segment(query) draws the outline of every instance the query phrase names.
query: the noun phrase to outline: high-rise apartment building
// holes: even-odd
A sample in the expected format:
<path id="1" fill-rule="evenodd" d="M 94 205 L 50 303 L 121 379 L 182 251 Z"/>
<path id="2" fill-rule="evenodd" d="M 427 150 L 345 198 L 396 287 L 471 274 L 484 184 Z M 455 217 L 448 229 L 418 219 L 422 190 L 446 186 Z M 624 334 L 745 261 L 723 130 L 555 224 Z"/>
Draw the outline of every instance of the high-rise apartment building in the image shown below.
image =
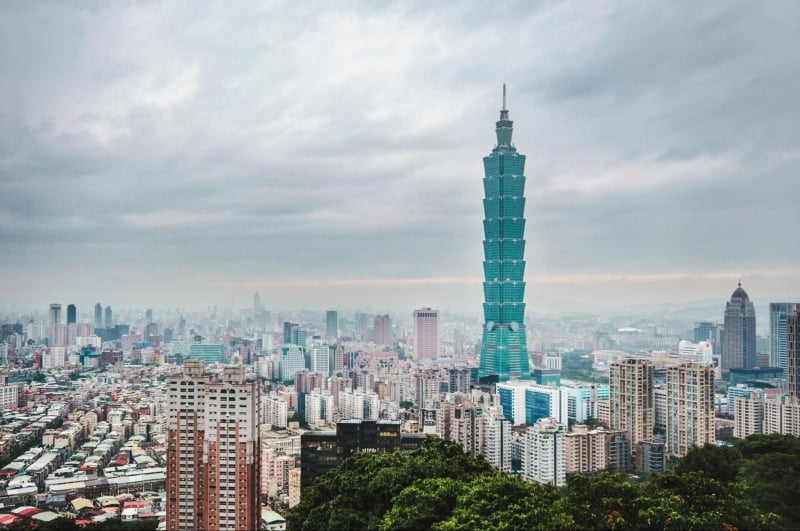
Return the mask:
<path id="1" fill-rule="evenodd" d="M 534 425 L 527 428 L 525 435 L 525 449 L 522 458 L 523 476 L 525 480 L 541 483 L 550 483 L 558 487 L 566 485 L 566 446 L 565 442 L 566 426 L 549 417 L 538 420 Z"/>
<path id="2" fill-rule="evenodd" d="M 690 448 L 715 442 L 714 385 L 714 367 L 710 364 L 692 362 L 667 368 L 667 416 L 666 439 L 667 453 L 674 457 L 684 457 Z"/>
<path id="3" fill-rule="evenodd" d="M 310 369 L 315 372 L 319 373 L 324 377 L 330 376 L 330 346 L 316 335 L 311 350 L 311 365 Z"/>
<path id="4" fill-rule="evenodd" d="M 722 335 L 722 371 L 725 375 L 733 368 L 754 368 L 756 364 L 756 320 L 754 306 L 748 295 L 739 283 L 726 306 L 724 317 L 724 327 Z"/>
<path id="5" fill-rule="evenodd" d="M 198 529 L 207 531 L 221 529 L 244 530 L 258 529 L 260 525 L 260 449 L 258 423 L 258 386 L 256 381 L 246 381 L 244 366 L 225 367 L 221 375 L 206 375 L 201 360 L 188 360 L 184 365 L 184 373 L 168 380 L 167 522 L 167 530 Z"/>
<path id="6" fill-rule="evenodd" d="M 789 315 L 795 313 L 799 305 L 795 303 L 770 303 L 769 307 L 770 315 L 769 358 L 769 363 L 770 367 L 777 367 L 785 369 L 787 364 L 787 322 Z"/>
<path id="7" fill-rule="evenodd" d="M 338 315 L 337 311 L 333 310 L 328 310 L 326 313 L 326 338 L 338 338 Z"/>
<path id="8" fill-rule="evenodd" d="M 800 398 L 800 308 L 798 308 L 787 317 L 786 369 L 787 387 L 788 396 Z"/>
<path id="9" fill-rule="evenodd" d="M 609 464 L 609 458 L 608 431 L 602 428 L 590 430 L 588 426 L 583 424 L 575 424 L 572 429 L 565 437 L 566 473 L 597 473 L 607 469 Z"/>
<path id="10" fill-rule="evenodd" d="M 609 374 L 610 425 L 612 429 L 627 432 L 631 449 L 635 447 L 641 441 L 651 439 L 653 435 L 654 419 L 653 366 L 649 359 L 629 358 L 610 365 Z"/>
<path id="11" fill-rule="evenodd" d="M 737 438 L 745 438 L 751 435 L 763 433 L 764 425 L 764 407 L 763 392 L 760 397 L 757 392 L 750 392 L 747 396 L 739 395 L 734 398 L 735 406 L 733 435 Z"/>
<path id="12" fill-rule="evenodd" d="M 451 393 L 469 393 L 470 389 L 470 369 L 465 367 L 457 367 L 448 369 L 449 382 L 448 391 Z"/>
<path id="13" fill-rule="evenodd" d="M 439 397 L 439 378 L 437 370 L 433 369 L 422 369 L 416 376 L 416 394 L 417 404 L 419 408 L 428 407 L 429 404 L 437 401 Z"/>
<path id="14" fill-rule="evenodd" d="M 67 325 L 71 324 L 75 324 L 77 321 L 77 310 L 75 304 L 70 304 L 67 306 L 66 317 L 66 323 Z"/>
<path id="15" fill-rule="evenodd" d="M 529 377 L 529 364 L 524 316 L 525 312 L 524 294 L 525 246 L 524 234 L 525 180 L 524 172 L 525 156 L 518 153 L 512 142 L 513 122 L 509 118 L 504 84 L 503 89 L 503 106 L 496 127 L 497 144 L 489 155 L 483 158 L 485 176 L 483 180 L 484 194 L 484 277 L 483 288 L 485 301 L 483 305 L 484 321 L 480 355 L 479 378 L 489 378 L 501 381 Z"/>
<path id="16" fill-rule="evenodd" d="M 414 350 L 415 358 L 419 360 L 424 359 L 435 359 L 439 357 L 439 311 L 431 308 L 423 308 L 414 310 L 413 315 Z"/>
<path id="17" fill-rule="evenodd" d="M 390 344 L 392 339 L 391 334 L 391 317 L 387 314 L 375 316 L 373 330 L 374 338 L 374 342 L 379 345 L 385 345 Z"/>

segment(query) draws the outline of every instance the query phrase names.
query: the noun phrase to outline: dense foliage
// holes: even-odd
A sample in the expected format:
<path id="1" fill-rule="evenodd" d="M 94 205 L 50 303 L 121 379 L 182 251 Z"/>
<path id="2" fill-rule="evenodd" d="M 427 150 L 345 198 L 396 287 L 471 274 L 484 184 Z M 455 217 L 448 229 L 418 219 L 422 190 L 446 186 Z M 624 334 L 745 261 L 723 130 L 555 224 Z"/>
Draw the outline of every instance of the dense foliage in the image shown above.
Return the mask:
<path id="1" fill-rule="evenodd" d="M 648 481 L 636 481 L 620 474 L 603 473 L 590 477 L 572 475 L 565 488 L 523 482 L 516 477 L 494 471 L 484 460 L 467 455 L 454 443 L 435 439 L 427 441 L 418 451 L 385 454 L 357 454 L 304 490 L 301 503 L 289 512 L 288 524 L 291 530 L 347 529 L 401 530 L 406 529 L 462 530 L 481 529 L 609 529 L 626 530 L 649 529 L 767 529 L 800 527 L 800 513 L 797 508 L 800 467 L 800 439 L 786 436 L 762 436 L 739 441 L 731 448 L 708 447 L 693 449 L 674 471 L 655 476 Z"/>

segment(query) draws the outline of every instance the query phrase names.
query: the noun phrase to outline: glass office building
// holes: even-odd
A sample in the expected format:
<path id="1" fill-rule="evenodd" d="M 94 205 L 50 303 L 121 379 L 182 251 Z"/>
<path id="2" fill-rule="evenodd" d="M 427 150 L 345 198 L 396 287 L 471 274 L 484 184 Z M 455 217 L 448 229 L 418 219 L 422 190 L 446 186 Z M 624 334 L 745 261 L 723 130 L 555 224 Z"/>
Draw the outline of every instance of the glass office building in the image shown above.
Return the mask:
<path id="1" fill-rule="evenodd" d="M 479 377 L 503 381 L 519 378 L 524 379 L 529 377 L 529 363 L 524 322 L 524 272 L 525 268 L 524 253 L 525 201 L 524 194 L 525 178 L 524 173 L 525 155 L 519 154 L 511 142 L 514 122 L 509 119 L 504 84 L 503 91 L 503 106 L 496 127 L 497 144 L 489 155 L 484 158 L 484 253 L 484 322 L 480 356 Z"/>

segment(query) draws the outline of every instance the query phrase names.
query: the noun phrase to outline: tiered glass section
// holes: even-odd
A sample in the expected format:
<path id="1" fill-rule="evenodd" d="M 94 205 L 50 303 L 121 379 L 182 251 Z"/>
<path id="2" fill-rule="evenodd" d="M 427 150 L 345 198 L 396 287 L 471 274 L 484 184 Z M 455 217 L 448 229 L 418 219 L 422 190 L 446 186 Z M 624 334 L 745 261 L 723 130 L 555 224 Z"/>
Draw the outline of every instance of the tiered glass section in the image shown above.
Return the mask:
<path id="1" fill-rule="evenodd" d="M 525 245 L 524 234 L 525 222 L 524 213 L 525 201 L 524 194 L 525 178 L 524 174 L 525 156 L 519 153 L 511 143 L 513 128 L 506 105 L 505 84 L 503 90 L 503 108 L 496 126 L 497 144 L 489 155 L 484 158 L 484 250 L 484 322 L 480 357 L 479 378 L 494 377 L 499 381 L 528 378 L 530 373 L 524 322 L 524 272 L 525 268 L 524 253 Z"/>

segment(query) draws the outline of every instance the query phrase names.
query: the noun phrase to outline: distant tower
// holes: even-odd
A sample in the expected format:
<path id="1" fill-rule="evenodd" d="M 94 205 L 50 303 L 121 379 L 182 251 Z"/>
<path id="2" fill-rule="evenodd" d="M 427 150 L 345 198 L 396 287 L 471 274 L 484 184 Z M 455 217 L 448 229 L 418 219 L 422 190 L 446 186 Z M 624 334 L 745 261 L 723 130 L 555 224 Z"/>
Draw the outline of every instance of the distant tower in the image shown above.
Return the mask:
<path id="1" fill-rule="evenodd" d="M 67 306 L 66 321 L 66 325 L 77 323 L 77 313 L 75 304 L 70 304 Z"/>
<path id="2" fill-rule="evenodd" d="M 391 319 L 388 314 L 374 316 L 374 342 L 379 345 L 386 345 L 391 343 Z"/>
<path id="3" fill-rule="evenodd" d="M 530 373 L 524 319 L 525 310 L 524 295 L 525 285 L 524 278 L 525 262 L 524 258 L 525 156 L 518 153 L 511 142 L 513 129 L 506 103 L 505 84 L 503 90 L 503 106 L 496 127 L 497 144 L 489 155 L 483 158 L 485 176 L 483 182 L 485 197 L 483 204 L 485 217 L 483 222 L 485 238 L 483 242 L 484 254 L 484 321 L 480 355 L 479 378 L 492 377 L 502 381 L 515 378 L 528 378 Z"/>
<path id="4" fill-rule="evenodd" d="M 145 313 L 145 324 L 148 324 L 153 322 L 153 310 L 151 309 L 147 309 Z"/>
<path id="5" fill-rule="evenodd" d="M 786 369 L 787 363 L 787 322 L 789 315 L 793 314 L 800 305 L 793 303 L 770 303 L 769 307 L 770 313 L 769 361 L 770 367 L 777 367 Z"/>
<path id="6" fill-rule="evenodd" d="M 727 304 L 724 316 L 724 327 L 722 339 L 722 370 L 723 374 L 729 373 L 731 368 L 754 368 L 756 364 L 756 320 L 754 306 L 739 282 L 737 289 L 733 293 L 730 300 Z"/>
<path id="7" fill-rule="evenodd" d="M 61 304 L 57 303 L 50 304 L 49 320 L 50 330 L 50 334 L 48 338 L 50 342 L 51 346 L 56 337 L 56 327 L 60 324 L 61 316 Z"/>
<path id="8" fill-rule="evenodd" d="M 112 310 L 110 306 L 106 306 L 104 314 L 105 326 L 105 328 L 112 328 L 113 326 L 113 317 Z"/>
<path id="9" fill-rule="evenodd" d="M 260 317 L 263 311 L 263 307 L 261 298 L 260 293 L 256 292 L 253 296 L 253 316 L 256 320 Z"/>
<path id="10" fill-rule="evenodd" d="M 95 328 L 103 328 L 103 309 L 101 304 L 97 303 L 94 308 L 94 324 Z"/>
<path id="11" fill-rule="evenodd" d="M 326 313 L 326 337 L 331 338 L 338 338 L 338 315 L 337 311 L 333 310 L 328 310 Z"/>
<path id="12" fill-rule="evenodd" d="M 414 351 L 416 359 L 435 359 L 439 357 L 439 311 L 429 308 L 416 309 L 413 313 L 414 341 Z"/>

